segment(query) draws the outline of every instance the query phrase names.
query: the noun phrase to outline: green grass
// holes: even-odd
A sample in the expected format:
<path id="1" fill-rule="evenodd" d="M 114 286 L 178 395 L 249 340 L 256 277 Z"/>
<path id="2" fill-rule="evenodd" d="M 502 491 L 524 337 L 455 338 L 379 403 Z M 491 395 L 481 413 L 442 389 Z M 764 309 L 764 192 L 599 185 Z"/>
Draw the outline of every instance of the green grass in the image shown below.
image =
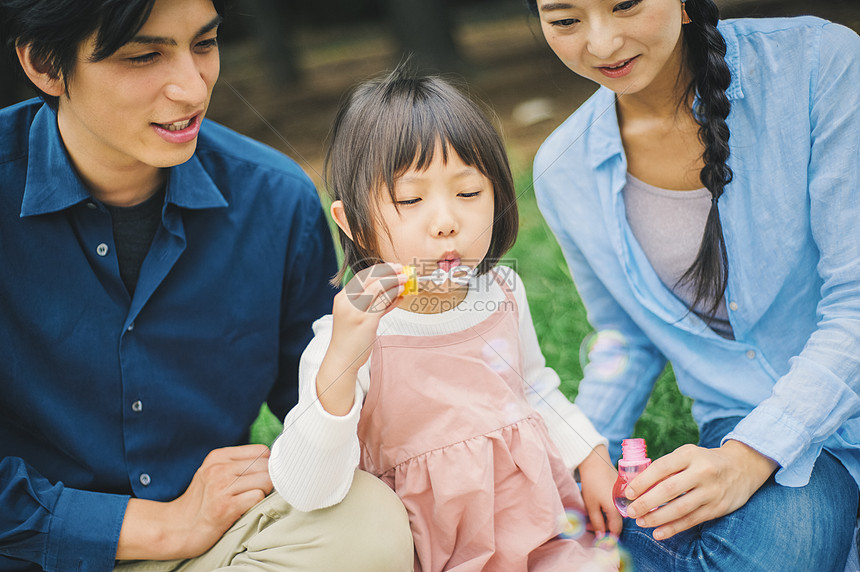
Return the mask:
<path id="1" fill-rule="evenodd" d="M 269 446 L 272 444 L 281 431 L 283 426 L 282 424 L 269 409 L 264 403 L 261 407 L 260 412 L 256 420 L 251 427 L 249 442 L 256 444 L 263 444 Z"/>
<path id="2" fill-rule="evenodd" d="M 586 313 L 573 285 L 568 269 L 556 241 L 540 215 L 535 200 L 529 171 L 516 175 L 521 223 L 517 243 L 505 258 L 513 263 L 525 284 L 533 320 L 541 347 L 549 366 L 554 368 L 562 378 L 562 392 L 571 400 L 575 397 L 582 372 L 579 355 L 582 342 L 592 330 L 586 319 Z M 667 367 L 658 381 L 643 415 L 635 426 L 634 436 L 647 439 L 650 458 L 656 458 L 671 451 L 684 443 L 697 441 L 698 432 L 690 414 L 691 401 L 679 394 L 671 367 Z M 252 427 L 251 440 L 256 443 L 270 444 L 279 433 L 281 423 L 263 406 L 260 416 Z"/>

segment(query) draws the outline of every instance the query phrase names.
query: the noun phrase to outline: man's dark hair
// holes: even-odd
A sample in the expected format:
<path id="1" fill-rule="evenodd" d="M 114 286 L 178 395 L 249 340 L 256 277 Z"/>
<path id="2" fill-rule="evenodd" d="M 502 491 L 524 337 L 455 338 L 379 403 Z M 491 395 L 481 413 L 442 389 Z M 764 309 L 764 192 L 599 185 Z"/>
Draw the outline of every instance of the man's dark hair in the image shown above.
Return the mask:
<path id="1" fill-rule="evenodd" d="M 140 29 L 149 17 L 155 0 L 0 0 L 0 37 L 6 57 L 11 57 L 17 68 L 16 45 L 30 45 L 34 65 L 54 78 L 62 78 L 67 87 L 74 70 L 80 44 L 95 33 L 95 49 L 90 61 L 100 61 L 110 56 L 131 39 Z M 39 95 L 53 108 L 57 108 L 58 98 L 44 93 L 34 86 Z M 211 0 L 218 14 L 224 14 L 224 0 Z"/>

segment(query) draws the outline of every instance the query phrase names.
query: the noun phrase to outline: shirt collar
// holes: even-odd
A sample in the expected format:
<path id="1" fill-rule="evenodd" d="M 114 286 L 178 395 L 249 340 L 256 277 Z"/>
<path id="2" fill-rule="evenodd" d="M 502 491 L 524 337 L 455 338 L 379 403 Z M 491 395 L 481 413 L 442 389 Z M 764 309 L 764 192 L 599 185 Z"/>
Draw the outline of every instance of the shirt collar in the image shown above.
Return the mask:
<path id="1" fill-rule="evenodd" d="M 725 26 L 721 20 L 718 24 L 718 30 L 723 37 L 726 43 L 726 51 L 725 60 L 729 68 L 731 76 L 731 81 L 726 93 L 728 100 L 742 99 L 744 97 L 742 81 L 743 81 L 738 41 L 735 30 Z"/>
<path id="2" fill-rule="evenodd" d="M 618 155 L 623 156 L 623 148 L 618 121 L 616 106 L 616 94 L 602 85 L 592 97 L 594 104 L 592 108 L 594 114 L 586 128 L 587 133 L 583 134 L 590 149 L 590 155 L 593 161 L 591 167 L 595 169 L 611 158 Z"/>
<path id="3" fill-rule="evenodd" d="M 219 208 L 227 207 L 229 203 L 222 194 L 202 164 L 196 152 L 189 160 L 182 164 L 172 167 L 170 171 L 166 201 L 187 209 L 196 209 Z"/>
<path id="4" fill-rule="evenodd" d="M 60 211 L 91 198 L 74 169 L 59 133 L 56 113 L 45 104 L 37 113 L 31 125 L 29 136 L 29 154 L 25 187 L 20 216 L 25 217 Z M 183 208 L 198 209 L 226 207 L 228 203 L 206 171 L 195 153 L 189 160 L 170 169 L 166 201 Z"/>
<path id="5" fill-rule="evenodd" d="M 59 134 L 56 112 L 44 104 L 35 116 L 30 128 L 29 137 L 29 154 L 25 187 L 20 216 L 23 217 L 60 211 L 89 198 L 89 194 L 80 181 L 72 166 Z"/>

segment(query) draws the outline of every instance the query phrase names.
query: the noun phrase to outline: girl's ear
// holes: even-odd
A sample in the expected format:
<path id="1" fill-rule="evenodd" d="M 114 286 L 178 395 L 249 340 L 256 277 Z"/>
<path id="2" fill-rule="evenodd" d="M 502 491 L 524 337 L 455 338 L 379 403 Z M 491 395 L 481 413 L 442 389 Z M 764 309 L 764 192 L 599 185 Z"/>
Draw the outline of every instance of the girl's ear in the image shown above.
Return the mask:
<path id="1" fill-rule="evenodd" d="M 16 45 L 16 51 L 18 59 L 25 73 L 31 82 L 39 89 L 47 95 L 58 97 L 66 93 L 65 83 L 61 77 L 55 75 L 43 64 L 39 64 L 32 59 L 31 44 Z"/>
<path id="2" fill-rule="evenodd" d="M 330 212 L 333 219 L 340 229 L 353 241 L 353 237 L 347 220 L 343 203 L 340 199 L 332 202 L 330 209 Z"/>

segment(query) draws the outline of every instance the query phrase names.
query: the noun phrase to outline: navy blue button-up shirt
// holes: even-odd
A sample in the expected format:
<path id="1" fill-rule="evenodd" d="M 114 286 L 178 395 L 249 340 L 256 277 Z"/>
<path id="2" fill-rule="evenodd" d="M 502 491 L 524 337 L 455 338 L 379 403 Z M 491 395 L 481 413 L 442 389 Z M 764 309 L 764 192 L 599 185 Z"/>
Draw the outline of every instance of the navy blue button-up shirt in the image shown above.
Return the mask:
<path id="1" fill-rule="evenodd" d="M 35 100 L 0 111 L 0 338 L 0 570 L 111 570 L 128 496 L 167 501 L 181 495 L 210 449 L 246 443 L 249 428 L 264 400 L 281 419 L 297 398 L 297 360 L 311 336 L 310 323 L 331 309 L 333 290 L 327 282 L 337 269 L 330 233 L 313 184 L 294 162 L 277 152 L 207 120 L 202 127 L 195 156 L 170 170 L 162 220 L 143 264 L 133 298 L 125 288 L 119 274 L 110 216 L 104 205 L 90 196 L 73 169 L 59 135 L 55 113 Z"/>

